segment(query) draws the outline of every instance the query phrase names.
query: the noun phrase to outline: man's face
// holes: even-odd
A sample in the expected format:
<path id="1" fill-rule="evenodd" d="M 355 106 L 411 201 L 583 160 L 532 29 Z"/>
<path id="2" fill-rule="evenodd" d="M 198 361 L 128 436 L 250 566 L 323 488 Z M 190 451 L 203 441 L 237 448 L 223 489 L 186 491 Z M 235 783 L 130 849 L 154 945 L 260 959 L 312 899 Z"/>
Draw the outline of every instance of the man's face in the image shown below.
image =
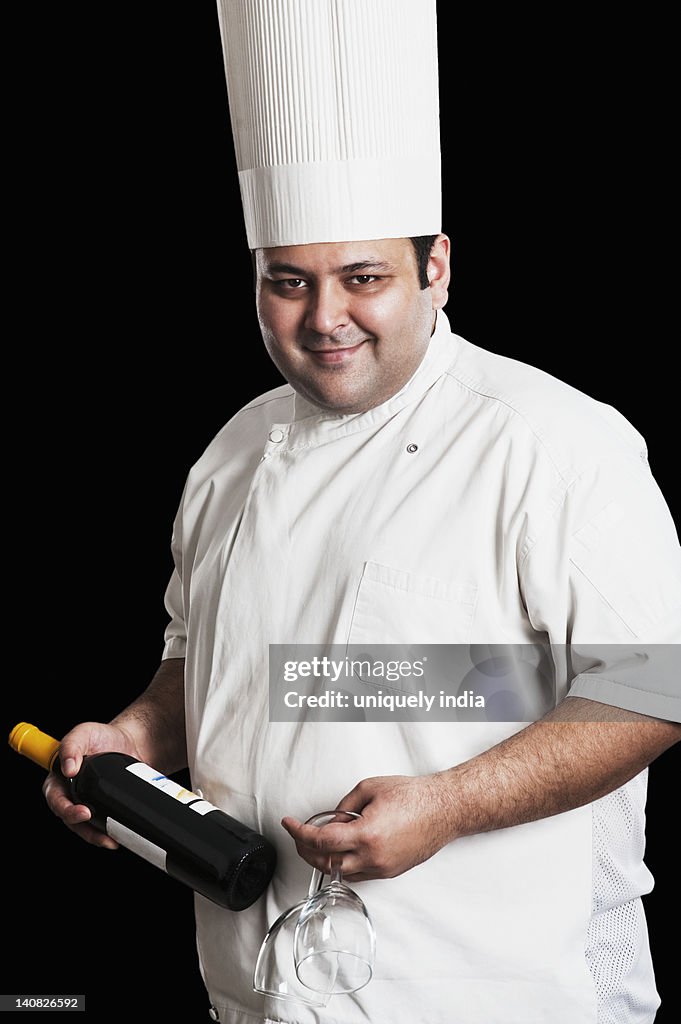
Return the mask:
<path id="1" fill-rule="evenodd" d="M 323 243 L 259 249 L 256 253 L 256 296 L 258 317 L 266 348 L 277 368 L 296 390 L 321 408 L 340 413 L 359 413 L 379 405 L 400 390 L 417 369 L 427 349 L 436 311 L 446 303 L 449 274 L 449 239 L 439 235 L 428 268 L 430 287 L 420 289 L 414 248 L 409 238 Z"/>

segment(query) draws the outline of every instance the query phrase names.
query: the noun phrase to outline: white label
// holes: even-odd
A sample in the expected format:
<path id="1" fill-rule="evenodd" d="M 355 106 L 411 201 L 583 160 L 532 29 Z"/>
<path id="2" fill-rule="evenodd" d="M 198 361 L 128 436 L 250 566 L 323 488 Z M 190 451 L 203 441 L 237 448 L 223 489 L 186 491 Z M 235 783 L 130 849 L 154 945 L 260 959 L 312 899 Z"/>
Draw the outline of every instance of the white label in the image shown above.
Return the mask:
<path id="1" fill-rule="evenodd" d="M 190 809 L 201 815 L 204 815 L 219 808 L 205 800 L 199 800 L 198 802 L 190 805 Z"/>
<path id="2" fill-rule="evenodd" d="M 109 836 L 126 848 L 149 862 L 165 871 L 166 867 L 166 851 L 146 839 L 122 824 L 111 818 L 107 818 L 106 825 L 106 831 Z"/>
<path id="3" fill-rule="evenodd" d="M 203 799 L 196 793 L 186 789 L 144 763 L 139 762 L 126 766 L 126 769 L 140 778 L 150 783 L 171 797 L 185 804 L 191 804 L 191 809 L 202 815 L 218 808 Z"/>

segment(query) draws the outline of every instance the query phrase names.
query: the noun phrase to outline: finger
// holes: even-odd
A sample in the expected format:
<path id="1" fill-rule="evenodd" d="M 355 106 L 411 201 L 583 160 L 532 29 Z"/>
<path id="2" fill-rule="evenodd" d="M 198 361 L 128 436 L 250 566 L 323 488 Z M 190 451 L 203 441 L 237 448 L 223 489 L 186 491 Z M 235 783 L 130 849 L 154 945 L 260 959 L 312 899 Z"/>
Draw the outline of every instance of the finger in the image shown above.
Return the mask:
<path id="1" fill-rule="evenodd" d="M 105 849 L 117 849 L 119 844 L 109 836 L 93 826 L 88 824 L 81 824 L 69 825 L 67 822 L 67 827 L 79 837 L 92 845 Z"/>
<path id="2" fill-rule="evenodd" d="M 324 855 L 331 853 L 342 852 L 352 849 L 361 838 L 357 826 L 360 822 L 340 823 L 333 823 L 320 827 L 302 823 L 294 818 L 286 817 L 281 820 L 282 826 L 286 829 L 298 845 L 311 851 Z"/>
<path id="3" fill-rule="evenodd" d="M 384 877 L 377 872 L 374 873 L 361 871 L 356 873 L 349 873 L 343 869 L 342 875 L 343 881 L 353 886 L 356 883 L 366 881 L 374 880 Z"/>
<path id="4" fill-rule="evenodd" d="M 362 852 L 353 852 L 339 855 L 341 861 L 340 866 L 343 881 L 350 884 L 361 881 L 372 880 L 389 877 L 386 871 L 376 865 Z M 324 873 L 331 874 L 330 870 Z"/>
<path id="5" fill-rule="evenodd" d="M 92 814 L 88 807 L 84 805 L 73 804 L 69 807 L 66 807 L 61 817 L 65 824 L 70 827 L 83 824 L 92 820 Z"/>
<path id="6" fill-rule="evenodd" d="M 343 880 L 350 883 L 374 879 L 381 879 L 392 878 L 401 873 L 399 867 L 389 859 L 379 860 L 374 857 L 369 850 L 361 850 L 343 855 L 342 870 Z"/>
<path id="7" fill-rule="evenodd" d="M 46 784 L 45 789 L 46 800 L 49 808 L 69 829 L 85 840 L 93 845 L 108 849 L 117 849 L 119 844 L 100 830 L 89 824 L 92 816 L 89 808 L 85 805 L 73 803 L 55 775 L 50 786 Z"/>
<path id="8" fill-rule="evenodd" d="M 89 821 L 91 817 L 91 813 L 87 805 L 74 803 L 70 797 L 70 793 L 57 776 L 51 773 L 43 787 L 44 793 L 49 809 L 69 826 Z"/>
<path id="9" fill-rule="evenodd" d="M 320 853 L 302 845 L 296 843 L 296 848 L 299 855 L 304 861 L 312 867 L 320 871 L 324 875 L 332 876 L 334 869 L 334 865 L 340 867 L 342 873 L 345 874 L 344 865 L 349 854 L 345 853 L 334 853 L 326 854 Z"/>
<path id="10" fill-rule="evenodd" d="M 48 806 L 52 812 L 66 824 L 70 827 L 82 824 L 91 820 L 92 815 L 88 807 L 81 804 L 75 804 L 62 794 L 58 793 L 48 799 Z"/>
<path id="11" fill-rule="evenodd" d="M 332 855 L 329 859 L 329 869 L 336 865 L 340 868 L 344 881 L 348 881 L 352 876 L 366 871 L 367 867 L 361 854 L 354 852 L 347 852 L 342 854 Z"/>
<path id="12" fill-rule="evenodd" d="M 43 784 L 42 790 L 49 808 L 55 814 L 59 817 L 63 817 L 66 811 L 70 808 L 74 806 L 69 789 L 56 773 L 50 773 Z"/>

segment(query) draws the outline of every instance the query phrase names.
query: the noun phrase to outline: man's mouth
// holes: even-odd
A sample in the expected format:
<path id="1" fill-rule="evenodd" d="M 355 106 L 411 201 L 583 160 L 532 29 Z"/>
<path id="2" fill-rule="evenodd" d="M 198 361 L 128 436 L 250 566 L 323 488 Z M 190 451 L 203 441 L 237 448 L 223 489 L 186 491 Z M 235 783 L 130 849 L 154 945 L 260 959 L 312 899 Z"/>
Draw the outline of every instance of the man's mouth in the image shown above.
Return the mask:
<path id="1" fill-rule="evenodd" d="M 324 365 L 343 363 L 351 359 L 354 355 L 365 343 L 366 339 L 352 346 L 341 346 L 339 345 L 325 348 L 315 349 L 306 347 L 308 352 L 320 363 Z"/>

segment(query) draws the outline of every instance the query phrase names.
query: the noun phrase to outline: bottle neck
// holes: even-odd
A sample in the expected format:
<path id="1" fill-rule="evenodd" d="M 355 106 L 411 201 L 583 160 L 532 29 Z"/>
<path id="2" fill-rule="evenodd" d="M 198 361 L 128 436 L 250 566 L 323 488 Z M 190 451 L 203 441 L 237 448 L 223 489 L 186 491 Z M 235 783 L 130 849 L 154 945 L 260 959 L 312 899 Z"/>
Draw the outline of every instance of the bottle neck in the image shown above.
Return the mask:
<path id="1" fill-rule="evenodd" d="M 22 722 L 15 726 L 9 735 L 9 744 L 16 751 L 42 767 L 45 771 L 58 770 L 58 755 L 60 742 L 29 723 Z"/>

